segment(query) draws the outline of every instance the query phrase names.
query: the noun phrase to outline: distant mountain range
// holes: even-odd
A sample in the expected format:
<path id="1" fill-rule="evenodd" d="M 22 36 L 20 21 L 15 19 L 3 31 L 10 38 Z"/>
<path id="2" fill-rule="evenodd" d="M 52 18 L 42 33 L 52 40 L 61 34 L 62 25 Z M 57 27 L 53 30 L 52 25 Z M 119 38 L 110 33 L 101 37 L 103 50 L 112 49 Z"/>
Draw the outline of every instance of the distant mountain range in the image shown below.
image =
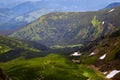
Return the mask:
<path id="1" fill-rule="evenodd" d="M 0 8 L 0 25 L 7 22 L 13 18 L 15 14 L 14 11 L 10 10 L 12 9 L 6 8 Z"/>
<path id="2" fill-rule="evenodd" d="M 120 6 L 120 3 L 118 2 L 110 4 L 108 6 L 103 9 L 107 9 L 114 8 Z"/>
<path id="3" fill-rule="evenodd" d="M 30 2 L 30 1 L 22 3 L 9 9 L 10 8 L 1 8 L 0 11 L 0 21 L 1 19 L 0 26 L 0 30 L 9 30 L 7 31 L 12 32 L 21 28 L 32 22 L 36 20 L 41 16 L 51 12 L 65 12 L 73 11 L 77 12 L 75 11 L 80 11 L 81 9 L 81 8 L 78 3 L 79 3 L 79 0 L 78 0 L 75 2 L 74 0 L 69 2 L 67 0 L 67 4 L 66 5 L 66 0 L 63 0 L 63 2 L 61 1 L 57 1 L 53 0 L 53 1 L 44 0 L 42 1 L 34 2 Z M 120 4 L 118 3 L 113 3 L 113 5 Z M 112 4 L 108 5 L 111 6 L 112 6 Z M 72 2 L 72 6 L 71 4 Z M 110 6 L 109 8 L 111 8 Z M 7 34 L 9 34 L 8 32 Z M 46 5 L 48 6 L 45 6 Z"/>
<path id="4" fill-rule="evenodd" d="M 0 0 L 0 8 L 11 8 L 16 6 L 24 2 L 23 0 Z"/>

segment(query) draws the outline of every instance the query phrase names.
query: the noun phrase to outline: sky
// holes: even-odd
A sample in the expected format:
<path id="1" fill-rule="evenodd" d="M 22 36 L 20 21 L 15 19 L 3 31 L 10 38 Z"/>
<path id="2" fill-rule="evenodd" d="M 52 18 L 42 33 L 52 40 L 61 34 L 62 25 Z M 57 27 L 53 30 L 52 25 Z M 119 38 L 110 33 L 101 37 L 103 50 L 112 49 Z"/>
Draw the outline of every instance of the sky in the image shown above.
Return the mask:
<path id="1" fill-rule="evenodd" d="M 87 6 L 85 7 L 89 6 L 88 7 L 93 9 L 97 7 L 99 8 L 103 8 L 107 6 L 108 4 L 116 2 L 120 2 L 120 0 L 73 0 L 75 1 L 79 1 L 80 5 L 83 5 L 84 7 Z M 30 1 L 35 1 L 33 2 L 38 1 L 43 1 L 41 0 L 0 0 L 0 8 L 8 6 L 10 7 L 14 7 L 14 6 L 23 2 Z M 72 1 L 70 0 L 65 0 L 68 1 Z M 48 0 L 48 1 L 49 1 L 50 0 Z M 58 1 L 59 0 L 57 0 L 57 1 Z M 62 1 L 63 0 L 61 0 L 61 1 Z"/>
<path id="2" fill-rule="evenodd" d="M 85 2 L 89 3 L 90 2 L 95 2 L 96 5 L 97 4 L 100 2 L 101 3 L 107 3 L 105 2 L 109 3 L 116 2 L 120 2 L 120 0 L 78 0 L 81 2 Z M 5 3 L 10 2 L 15 2 L 13 1 L 17 2 L 16 1 L 20 2 L 23 1 L 21 2 L 30 1 L 42 1 L 40 0 L 0 0 L 0 2 L 7 2 Z M 77 0 L 73 0 L 75 1 Z M 69 1 L 71 0 L 68 0 Z M 96 3 L 96 2 L 97 2 L 98 3 Z M 66 1 L 67 1 L 67 0 L 66 0 Z M 93 3 L 93 4 L 94 4 L 94 3 Z"/>
<path id="3" fill-rule="evenodd" d="M 112 2 L 120 2 L 120 0 L 79 0 L 80 2 L 86 2 L 89 3 L 89 2 L 101 2 L 104 3 L 104 2 L 108 2 L 108 3 L 110 2 L 111 4 Z M 41 1 L 41 0 L 12 0 L 12 1 Z M 3 1 L 3 0 L 0 0 L 0 1 Z M 70 0 L 67 1 L 70 1 Z M 73 0 L 76 1 L 76 0 Z M 5 0 L 4 1 L 5 1 Z M 97 4 L 97 3 L 96 3 Z"/>

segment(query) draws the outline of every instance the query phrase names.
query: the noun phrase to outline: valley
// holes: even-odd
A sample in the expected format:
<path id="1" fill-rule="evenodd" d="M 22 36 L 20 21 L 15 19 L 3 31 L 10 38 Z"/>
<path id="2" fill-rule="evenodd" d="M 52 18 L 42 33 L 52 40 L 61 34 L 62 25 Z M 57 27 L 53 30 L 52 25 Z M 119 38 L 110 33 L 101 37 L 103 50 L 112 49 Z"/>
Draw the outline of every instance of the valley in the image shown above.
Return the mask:
<path id="1" fill-rule="evenodd" d="M 38 1 L 17 1 L 9 3 L 9 5 L 16 4 L 8 8 L 0 6 L 0 80 L 120 80 L 120 22 L 120 2 L 116 2 L 109 4 L 105 7 L 101 7 L 99 10 L 99 7 L 91 9 L 84 6 L 77 0 L 76 1 L 72 0 L 69 2 L 66 0 L 57 1 L 55 0 L 42 0 Z M 91 6 L 92 8 L 92 3 L 87 6 Z M 94 2 L 93 0 L 89 3 Z M 5 4 L 3 0 L 2 3 Z M 82 8 L 79 7 L 83 6 Z"/>

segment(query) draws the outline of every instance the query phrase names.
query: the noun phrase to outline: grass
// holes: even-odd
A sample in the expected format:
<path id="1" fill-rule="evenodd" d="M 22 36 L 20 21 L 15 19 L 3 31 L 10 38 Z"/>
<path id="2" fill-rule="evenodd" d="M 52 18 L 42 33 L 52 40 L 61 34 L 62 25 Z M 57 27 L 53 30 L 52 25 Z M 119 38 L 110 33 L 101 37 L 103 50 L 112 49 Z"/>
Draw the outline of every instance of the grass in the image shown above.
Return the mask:
<path id="1" fill-rule="evenodd" d="M 80 67 L 81 67 L 83 71 L 83 75 L 87 77 L 89 77 L 90 80 L 104 80 L 104 78 L 102 74 L 93 68 L 92 67 L 88 67 L 88 65 L 84 66 L 86 65 L 80 65 Z"/>
<path id="2" fill-rule="evenodd" d="M 0 54 L 3 54 L 9 51 L 14 50 L 20 48 L 21 48 L 32 51 L 36 52 L 40 52 L 40 50 L 36 49 L 32 46 L 28 44 L 21 40 L 11 38 L 3 36 L 0 36 Z"/>
<path id="3" fill-rule="evenodd" d="M 28 60 L 21 59 L 21 58 L 14 60 L 1 64 L 2 69 L 4 70 L 7 75 L 13 79 L 18 80 L 88 80 L 86 79 L 91 78 L 93 80 L 105 80 L 100 76 L 98 75 L 100 74 L 96 74 L 96 72 L 92 69 L 89 68 L 85 65 L 80 65 L 73 63 L 67 59 L 62 56 L 55 54 L 51 54 L 47 56 L 42 58 L 36 58 Z"/>
<path id="4" fill-rule="evenodd" d="M 93 26 L 94 26 L 97 31 L 96 36 L 97 37 L 102 33 L 103 29 L 101 28 L 102 24 L 102 22 L 98 20 L 97 21 L 97 16 L 94 16 L 93 20 L 91 22 Z"/>

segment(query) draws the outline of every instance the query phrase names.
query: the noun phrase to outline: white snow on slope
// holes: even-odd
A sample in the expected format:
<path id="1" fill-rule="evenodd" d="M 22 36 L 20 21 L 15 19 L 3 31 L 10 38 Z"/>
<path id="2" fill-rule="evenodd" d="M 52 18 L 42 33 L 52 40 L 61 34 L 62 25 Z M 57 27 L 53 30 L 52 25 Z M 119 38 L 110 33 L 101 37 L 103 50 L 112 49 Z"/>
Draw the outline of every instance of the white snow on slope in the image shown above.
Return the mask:
<path id="1" fill-rule="evenodd" d="M 116 9 L 112 9 L 108 11 L 109 13 L 114 11 Z"/>
<path id="2" fill-rule="evenodd" d="M 109 73 L 109 74 L 105 77 L 109 79 L 114 77 L 114 76 L 120 72 L 120 70 L 113 70 L 113 71 Z"/>
<path id="3" fill-rule="evenodd" d="M 93 52 L 88 56 L 96 55 L 95 54 L 97 53 Z"/>
<path id="4" fill-rule="evenodd" d="M 98 59 L 102 59 L 100 60 L 104 59 L 106 56 L 106 54 L 105 54 Z"/>
<path id="5" fill-rule="evenodd" d="M 102 24 L 103 25 L 106 23 L 103 21 Z"/>
<path id="6" fill-rule="evenodd" d="M 103 74 L 105 75 L 109 72 L 105 72 Z"/>
<path id="7" fill-rule="evenodd" d="M 79 56 L 82 55 L 78 52 L 75 52 L 71 55 L 74 56 Z"/>

